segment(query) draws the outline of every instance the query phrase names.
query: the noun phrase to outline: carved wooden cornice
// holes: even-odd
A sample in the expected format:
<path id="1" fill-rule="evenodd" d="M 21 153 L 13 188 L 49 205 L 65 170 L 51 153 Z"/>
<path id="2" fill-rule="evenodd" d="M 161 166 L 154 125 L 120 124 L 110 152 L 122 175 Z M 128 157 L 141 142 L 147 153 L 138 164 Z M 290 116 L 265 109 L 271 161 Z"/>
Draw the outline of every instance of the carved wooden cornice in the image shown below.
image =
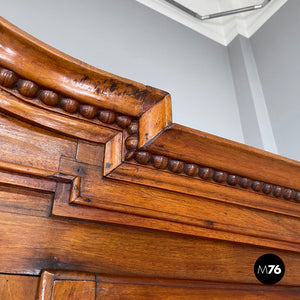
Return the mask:
<path id="1" fill-rule="evenodd" d="M 168 93 L 97 69 L 64 54 L 46 45 L 18 29 L 3 19 L 0 19 L 0 110 L 6 114 L 47 129 L 82 140 L 105 145 L 102 173 L 105 183 L 112 188 L 134 184 L 141 193 L 143 187 L 153 188 L 152 197 L 160 197 L 162 190 L 166 199 L 175 193 L 182 195 L 182 201 L 188 201 L 188 195 L 196 204 L 208 199 L 222 204 L 254 209 L 261 211 L 300 218 L 300 163 L 289 159 L 176 124 L 172 123 L 171 99 Z M 136 219 L 124 221 L 127 225 L 148 223 L 137 216 L 182 223 L 188 226 L 212 227 L 215 222 L 199 220 L 187 209 L 186 215 L 177 216 L 172 204 L 165 204 L 164 211 L 151 207 L 148 201 L 143 204 L 106 201 L 94 197 L 86 197 L 81 191 L 85 182 L 81 180 L 82 175 L 74 162 L 61 161 L 62 173 L 69 179 L 64 181 L 57 174 L 51 179 L 59 183 L 61 192 L 67 194 L 70 188 L 69 201 L 74 204 L 134 215 Z M 53 206 L 55 211 L 59 210 L 69 217 L 66 204 L 60 195 L 58 204 Z M 219 229 L 224 238 L 224 232 L 235 231 L 234 227 L 220 225 Z M 32 172 L 15 166 L 15 172 L 29 176 Z M 41 172 L 32 176 L 47 178 L 53 173 Z M 91 177 L 98 170 L 100 166 L 91 166 Z M 234 232 L 239 235 L 244 233 L 242 228 Z M 97 221 L 105 221 L 109 219 L 106 211 L 107 219 L 96 218 Z M 176 232 L 174 224 L 167 229 Z M 269 234 L 267 238 L 278 239 L 273 235 Z M 285 242 L 291 243 L 291 238 L 286 237 Z M 7 164 L 3 163 L 0 168 L 8 168 Z M 269 241 L 263 241 L 261 245 L 267 245 Z M 153 224 L 149 224 L 149 228 L 156 228 Z M 232 236 L 231 239 L 242 240 Z M 289 245 L 287 249 L 295 249 Z M 249 230 L 249 235 L 255 235 Z"/>
<path id="2" fill-rule="evenodd" d="M 195 163 L 187 162 L 169 157 L 165 155 L 153 154 L 149 151 L 145 151 L 142 149 L 138 149 L 139 142 L 138 137 L 138 129 L 136 125 L 133 132 L 130 127 L 128 131 L 130 135 L 125 139 L 125 144 L 127 151 L 125 158 L 126 162 L 132 160 L 141 165 L 147 165 L 160 170 L 166 170 L 175 174 L 182 175 L 186 175 L 190 177 L 198 178 L 203 180 L 212 182 L 237 188 L 248 189 L 252 191 L 275 197 L 300 203 L 300 192 L 291 188 L 287 188 L 258 180 L 249 178 L 221 170 L 215 169 L 204 165 L 200 165 Z M 164 148 L 160 144 L 158 147 Z"/>

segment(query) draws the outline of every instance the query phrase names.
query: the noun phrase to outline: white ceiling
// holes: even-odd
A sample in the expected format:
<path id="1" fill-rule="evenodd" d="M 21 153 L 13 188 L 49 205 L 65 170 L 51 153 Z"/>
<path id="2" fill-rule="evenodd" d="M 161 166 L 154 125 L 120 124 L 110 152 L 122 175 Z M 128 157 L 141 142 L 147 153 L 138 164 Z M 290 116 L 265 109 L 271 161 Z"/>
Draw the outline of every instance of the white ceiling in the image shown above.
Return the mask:
<path id="1" fill-rule="evenodd" d="M 261 9 L 251 12 L 247 12 L 230 16 L 223 17 L 215 19 L 202 21 L 195 18 L 177 8 L 163 0 L 135 0 L 173 19 L 206 36 L 224 45 L 228 45 L 233 40 L 236 35 L 240 34 L 248 38 L 258 29 L 284 4 L 289 0 L 272 0 L 268 5 Z M 264 0 L 176 0 L 177 2 L 194 11 L 200 15 L 204 15 L 253 5 L 261 4 Z"/>

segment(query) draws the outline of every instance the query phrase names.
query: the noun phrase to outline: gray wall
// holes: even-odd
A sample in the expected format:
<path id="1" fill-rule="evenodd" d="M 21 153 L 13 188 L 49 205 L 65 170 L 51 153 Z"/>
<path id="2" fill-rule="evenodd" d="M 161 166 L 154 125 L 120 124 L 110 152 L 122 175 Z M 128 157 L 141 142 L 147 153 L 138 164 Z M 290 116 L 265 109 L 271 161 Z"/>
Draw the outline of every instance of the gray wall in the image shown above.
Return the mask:
<path id="1" fill-rule="evenodd" d="M 242 127 L 244 135 L 245 143 L 252 146 L 263 149 L 270 152 L 278 153 L 277 145 L 275 140 L 267 106 L 266 103 L 260 78 L 258 73 L 257 66 L 249 39 L 242 36 L 237 36 L 228 47 L 228 50 L 236 93 L 240 114 Z"/>
<path id="2" fill-rule="evenodd" d="M 300 42 L 299 34 L 300 30 L 300 0 L 289 0 L 286 4 L 259 29 L 250 39 L 264 93 L 279 154 L 298 160 L 300 160 L 300 140 L 299 136 L 300 126 Z"/>
<path id="3" fill-rule="evenodd" d="M 242 45 L 243 42 L 248 41 L 247 39 L 241 36 L 237 36 L 228 46 L 228 50 L 229 56 L 233 77 L 239 109 L 241 119 L 241 123 L 244 135 L 244 139 L 246 144 L 251 145 L 258 148 L 263 148 L 263 142 L 260 131 L 260 127 L 258 122 L 253 99 L 253 95 L 251 87 L 249 75 L 247 71 L 248 67 L 245 60 L 245 54 Z"/>
<path id="4" fill-rule="evenodd" d="M 70 55 L 106 71 L 160 88 L 171 93 L 173 101 L 173 118 L 175 122 L 237 141 L 243 142 L 243 138 L 238 107 L 226 48 L 207 38 L 133 0 L 26 0 L 0 0 L 1 15 L 8 20 L 39 39 Z"/>

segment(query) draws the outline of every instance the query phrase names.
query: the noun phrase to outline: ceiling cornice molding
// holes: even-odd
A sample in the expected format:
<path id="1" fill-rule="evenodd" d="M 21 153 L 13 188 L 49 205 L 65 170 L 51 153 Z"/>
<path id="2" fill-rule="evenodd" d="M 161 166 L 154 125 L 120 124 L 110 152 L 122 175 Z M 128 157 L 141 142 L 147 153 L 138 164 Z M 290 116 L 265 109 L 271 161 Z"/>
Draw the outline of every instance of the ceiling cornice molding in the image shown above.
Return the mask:
<path id="1" fill-rule="evenodd" d="M 217 19 L 202 21 L 195 18 L 182 11 L 168 3 L 162 0 L 135 0 L 157 11 L 182 24 L 211 39 L 221 44 L 226 46 L 239 34 L 240 34 L 248 38 L 252 35 L 274 14 L 289 0 L 273 0 L 263 9 L 231 16 L 224 17 Z M 221 4 L 216 2 L 216 12 L 220 9 Z M 235 2 L 235 0 L 229 0 L 227 1 Z M 201 14 L 201 10 L 196 12 Z"/>

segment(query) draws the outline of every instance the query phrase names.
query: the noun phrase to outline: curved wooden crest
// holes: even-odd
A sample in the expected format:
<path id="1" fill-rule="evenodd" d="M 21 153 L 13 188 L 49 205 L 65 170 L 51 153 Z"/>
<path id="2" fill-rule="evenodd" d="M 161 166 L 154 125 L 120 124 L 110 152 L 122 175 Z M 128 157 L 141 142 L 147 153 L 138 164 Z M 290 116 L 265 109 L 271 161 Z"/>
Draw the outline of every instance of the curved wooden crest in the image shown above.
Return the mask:
<path id="1" fill-rule="evenodd" d="M 79 140 L 77 159 L 61 158 L 59 172 L 20 165 L 5 160 L 1 161 L 0 168 L 28 176 L 54 180 L 57 184 L 52 214 L 56 215 L 163 230 L 218 239 L 265 246 L 272 244 L 273 248 L 300 251 L 300 163 L 257 149 L 172 123 L 171 99 L 168 93 L 97 69 L 64 54 L 46 45 L 18 29 L 3 19 L 0 19 L 0 110 L 7 115 L 45 129 Z M 84 157 L 87 150 L 96 155 L 98 144 L 104 146 L 104 152 L 99 165 L 95 160 Z"/>

